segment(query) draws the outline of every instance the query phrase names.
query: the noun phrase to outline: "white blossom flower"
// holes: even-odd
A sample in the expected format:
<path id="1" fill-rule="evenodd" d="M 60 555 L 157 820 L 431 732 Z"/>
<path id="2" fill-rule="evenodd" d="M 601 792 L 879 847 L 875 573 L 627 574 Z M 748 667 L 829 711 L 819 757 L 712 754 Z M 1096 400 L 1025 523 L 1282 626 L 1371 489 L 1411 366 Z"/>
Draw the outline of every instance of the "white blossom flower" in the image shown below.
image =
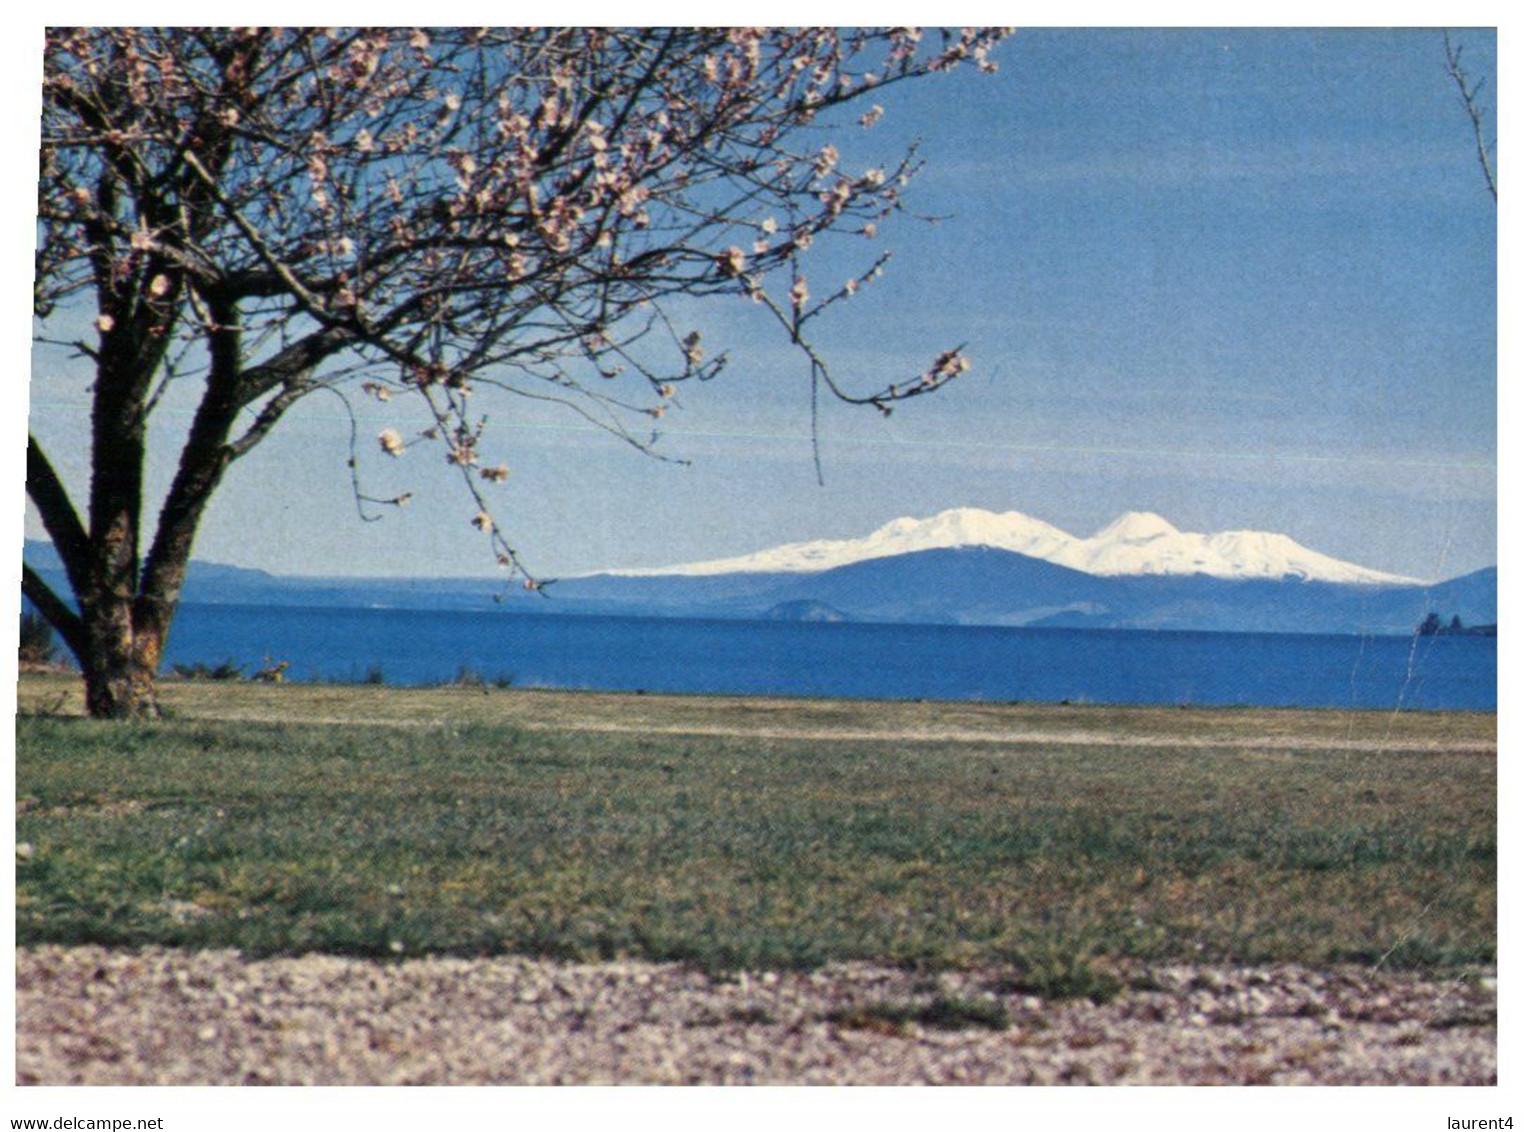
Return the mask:
<path id="1" fill-rule="evenodd" d="M 399 457 L 404 453 L 406 446 L 399 431 L 394 428 L 387 428 L 378 435 L 378 442 L 383 451 L 394 457 Z"/>

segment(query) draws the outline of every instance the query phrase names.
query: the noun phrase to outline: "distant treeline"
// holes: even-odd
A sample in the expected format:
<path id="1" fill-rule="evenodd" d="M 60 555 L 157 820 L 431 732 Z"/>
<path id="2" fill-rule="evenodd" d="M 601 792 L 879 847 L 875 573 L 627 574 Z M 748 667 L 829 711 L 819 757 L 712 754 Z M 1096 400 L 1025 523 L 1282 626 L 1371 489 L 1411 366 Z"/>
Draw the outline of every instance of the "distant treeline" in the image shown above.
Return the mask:
<path id="1" fill-rule="evenodd" d="M 1497 636 L 1497 624 L 1465 626 L 1458 614 L 1453 616 L 1449 622 L 1444 622 L 1438 613 L 1430 612 L 1418 626 L 1417 633 L 1421 636 L 1433 636 L 1462 635 L 1492 637 Z"/>

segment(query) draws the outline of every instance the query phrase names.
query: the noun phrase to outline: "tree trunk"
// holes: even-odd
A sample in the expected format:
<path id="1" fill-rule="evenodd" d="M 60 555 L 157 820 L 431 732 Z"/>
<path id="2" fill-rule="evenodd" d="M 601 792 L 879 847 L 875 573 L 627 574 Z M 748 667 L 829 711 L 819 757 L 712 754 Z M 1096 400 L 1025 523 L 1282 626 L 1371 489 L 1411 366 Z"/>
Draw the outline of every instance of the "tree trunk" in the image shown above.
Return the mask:
<path id="1" fill-rule="evenodd" d="M 160 713 L 156 693 L 156 678 L 163 642 L 163 630 L 158 624 L 137 622 L 131 601 L 109 599 L 89 607 L 84 614 L 85 638 L 82 652 L 78 655 L 86 685 L 86 706 L 89 715 L 95 718 L 129 719 L 158 717 Z"/>

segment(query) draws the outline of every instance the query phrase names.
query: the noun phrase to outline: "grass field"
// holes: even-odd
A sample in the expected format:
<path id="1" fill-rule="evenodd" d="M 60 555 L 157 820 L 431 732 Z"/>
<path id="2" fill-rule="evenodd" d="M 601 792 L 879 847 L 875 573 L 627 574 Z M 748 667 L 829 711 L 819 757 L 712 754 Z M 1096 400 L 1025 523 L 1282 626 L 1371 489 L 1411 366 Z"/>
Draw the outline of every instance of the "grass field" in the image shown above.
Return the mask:
<path id="1" fill-rule="evenodd" d="M 438 952 L 681 959 L 716 967 L 793 967 L 860 958 L 932 968 L 1007 965 L 1039 990 L 1088 993 L 1114 958 L 1328 962 L 1447 968 L 1496 960 L 1496 724 L 1494 715 L 1149 709 L 666 697 L 482 690 L 185 683 L 164 686 L 167 721 L 126 727 L 80 720 L 78 686 L 63 677 L 25 676 L 18 722 L 18 941 L 233 946 L 255 953 L 327 951 L 385 956 Z"/>

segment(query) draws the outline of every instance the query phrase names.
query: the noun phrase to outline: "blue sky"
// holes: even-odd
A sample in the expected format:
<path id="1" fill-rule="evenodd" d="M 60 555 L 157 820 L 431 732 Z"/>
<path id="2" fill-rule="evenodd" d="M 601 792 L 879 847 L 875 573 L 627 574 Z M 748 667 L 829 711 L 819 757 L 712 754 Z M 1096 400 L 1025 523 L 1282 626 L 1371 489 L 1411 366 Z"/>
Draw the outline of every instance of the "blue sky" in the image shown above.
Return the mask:
<path id="1" fill-rule="evenodd" d="M 1186 529 L 1266 528 L 1373 567 L 1424 577 L 1447 576 L 1496 562 L 1496 218 L 1435 31 L 1123 31 L 1032 29 L 1003 47 L 998 76 L 962 75 L 885 92 L 885 121 L 840 143 L 847 158 L 876 164 L 917 136 L 929 166 L 913 188 L 913 208 L 945 219 L 887 225 L 880 242 L 896 251 L 887 276 L 820 330 L 841 379 L 865 389 L 917 373 L 943 347 L 966 341 L 975 369 L 940 395 L 900 407 L 892 418 L 829 404 L 821 419 L 826 485 L 817 486 L 811 456 L 807 370 L 742 301 L 719 301 L 680 312 L 734 359 L 721 381 L 687 394 L 664 423 L 663 453 L 692 461 L 686 468 L 645 458 L 565 415 L 494 413 L 490 449 L 513 468 L 499 514 L 529 565 L 544 575 L 717 557 L 800 539 L 860 535 L 890 519 L 964 505 L 1020 510 L 1084 535 L 1124 510 L 1155 509 Z M 231 474 L 198 539 L 197 556 L 283 572 L 393 575 L 490 573 L 490 559 L 463 497 L 433 453 L 365 464 L 375 494 L 414 490 L 416 506 L 362 525 L 348 496 L 346 420 L 316 399 Z M 83 486 L 84 375 L 55 354 L 36 356 L 31 420 L 67 474 Z M 189 405 L 168 406 L 152 482 L 167 483 L 171 448 Z M 1459 32 L 1469 70 L 1492 79 L 1491 33 Z M 397 414 L 377 405 L 360 423 L 365 457 Z M 845 279 L 854 261 L 824 249 L 812 271 Z"/>

